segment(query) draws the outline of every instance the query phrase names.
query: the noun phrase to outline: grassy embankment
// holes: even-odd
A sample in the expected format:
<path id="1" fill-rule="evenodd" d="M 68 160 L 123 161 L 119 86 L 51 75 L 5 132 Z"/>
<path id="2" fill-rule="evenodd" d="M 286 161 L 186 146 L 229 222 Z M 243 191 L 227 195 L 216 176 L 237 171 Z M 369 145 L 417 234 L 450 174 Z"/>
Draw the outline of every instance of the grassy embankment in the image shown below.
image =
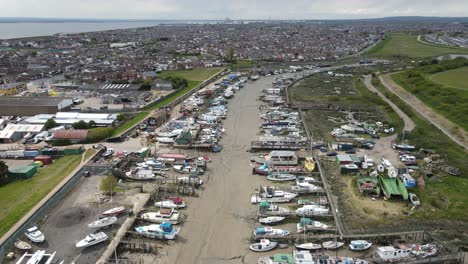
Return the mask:
<path id="1" fill-rule="evenodd" d="M 138 123 L 145 119 L 146 116 L 152 111 L 168 104 L 190 91 L 197 86 L 203 81 L 209 78 L 218 72 L 222 70 L 222 68 L 203 68 L 199 69 L 176 71 L 165 71 L 157 75 L 162 78 L 169 77 L 180 77 L 184 78 L 188 80 L 188 86 L 173 93 L 172 93 L 163 100 L 154 105 L 146 111 L 141 112 L 133 118 L 117 128 L 113 131 L 113 136 L 117 136 Z"/>
<path id="2" fill-rule="evenodd" d="M 376 79 L 373 79 L 373 83 L 386 97 L 390 99 L 412 119 L 416 126 L 413 131 L 405 135 L 411 144 L 415 144 L 419 148 L 431 149 L 435 151 L 450 164 L 459 168 L 462 172 L 460 177 L 448 176 L 441 175 L 433 180 L 425 178 L 426 186 L 424 190 L 415 190 L 422 202 L 421 208 L 412 216 L 422 220 L 453 220 L 466 221 L 468 218 L 468 194 L 466 191 L 468 187 L 468 163 L 466 163 L 466 157 L 468 153 L 460 146 L 453 141 L 428 121 L 418 114 L 408 105 L 398 97 L 389 91 Z"/>
<path id="3" fill-rule="evenodd" d="M 54 160 L 53 164 L 38 169 L 38 173 L 30 179 L 13 181 L 4 186 L 0 187 L 0 236 L 2 236 L 54 188 L 76 168 L 80 163 L 83 155 L 71 155 L 69 156 L 65 156 L 57 160 Z M 92 154 L 84 153 L 85 157 L 88 157 Z"/>
<path id="4" fill-rule="evenodd" d="M 375 94 L 370 92 L 358 78 L 350 76 L 329 76 L 325 74 L 314 74 L 288 89 L 289 95 L 291 101 L 323 104 L 331 104 L 345 109 L 357 107 L 361 110 L 357 113 L 354 113 L 354 117 L 362 121 L 382 121 L 399 131 L 403 128 L 403 120 L 395 113 L 391 107 Z M 345 122 L 347 113 L 343 111 L 332 111 L 310 110 L 305 112 L 305 119 L 310 131 L 317 137 L 331 141 L 333 140 L 329 132 L 334 128 Z"/>
<path id="5" fill-rule="evenodd" d="M 414 58 L 423 58 L 446 55 L 449 54 L 468 54 L 468 49 L 456 47 L 452 47 L 432 44 L 427 43 L 423 43 L 417 40 L 417 36 L 404 33 L 390 33 L 379 43 L 368 51 L 366 55 L 373 57 L 398 57 L 403 58 L 407 57 Z"/>

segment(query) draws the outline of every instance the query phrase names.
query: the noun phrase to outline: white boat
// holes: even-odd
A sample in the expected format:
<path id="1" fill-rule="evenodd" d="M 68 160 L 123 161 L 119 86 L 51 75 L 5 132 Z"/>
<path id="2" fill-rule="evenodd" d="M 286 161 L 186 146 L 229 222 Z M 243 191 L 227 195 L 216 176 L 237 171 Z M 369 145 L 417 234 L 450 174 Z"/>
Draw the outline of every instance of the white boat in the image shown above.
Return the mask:
<path id="1" fill-rule="evenodd" d="M 260 242 L 251 244 L 249 247 L 250 249 L 251 250 L 255 252 L 264 252 L 272 250 L 278 246 L 278 242 L 274 242 L 267 239 L 261 239 Z"/>
<path id="2" fill-rule="evenodd" d="M 268 180 L 273 181 L 283 182 L 284 181 L 292 181 L 296 180 L 296 176 L 292 174 L 281 173 L 277 172 L 272 172 L 274 173 L 270 173 L 267 177 Z"/>
<path id="3" fill-rule="evenodd" d="M 409 199 L 411 203 L 415 206 L 419 206 L 420 205 L 420 201 L 416 195 L 417 194 L 411 193 L 409 193 Z"/>
<path id="4" fill-rule="evenodd" d="M 98 232 L 100 233 L 90 234 L 88 235 L 82 240 L 77 243 L 76 242 L 76 247 L 79 248 L 83 248 L 98 244 L 99 243 L 106 241 L 108 238 L 108 236 L 103 232 Z"/>
<path id="5" fill-rule="evenodd" d="M 161 239 L 172 240 L 176 238 L 180 229 L 181 228 L 175 228 L 169 223 L 162 223 L 158 225 L 156 224 L 146 226 L 142 226 L 136 227 L 135 231 L 146 237 L 153 238 Z"/>
<path id="6" fill-rule="evenodd" d="M 279 216 L 267 216 L 269 217 L 260 218 L 259 221 L 262 224 L 268 225 L 277 224 L 281 222 L 285 219 L 285 217 Z"/>
<path id="7" fill-rule="evenodd" d="M 317 250 L 322 248 L 322 245 L 313 243 L 304 243 L 302 244 L 296 244 L 295 247 L 299 250 L 309 250 L 309 251 L 313 250 Z"/>
<path id="8" fill-rule="evenodd" d="M 411 248 L 406 246 L 407 245 L 396 245 L 394 246 L 388 246 L 378 247 L 373 256 L 373 261 L 376 263 L 395 263 L 406 260 L 409 260 L 411 256 Z"/>
<path id="9" fill-rule="evenodd" d="M 35 243 L 40 243 L 44 241 L 45 240 L 45 236 L 44 235 L 37 227 L 38 226 L 34 226 L 30 228 L 25 232 L 25 236 L 31 241 Z"/>
<path id="10" fill-rule="evenodd" d="M 267 202 L 261 202 L 260 205 L 258 215 L 261 216 L 284 216 L 291 215 L 292 211 L 290 209 L 282 207 L 279 207 L 275 204 L 271 204 Z"/>
<path id="11" fill-rule="evenodd" d="M 180 177 L 177 178 L 177 182 L 183 184 L 188 184 L 201 185 L 203 184 L 203 180 L 198 177 L 198 175 L 192 175 L 188 176 L 184 176 Z"/>
<path id="12" fill-rule="evenodd" d="M 21 240 L 17 240 L 14 244 L 15 247 L 21 250 L 28 250 L 32 248 L 31 245 L 30 245 L 26 242 Z"/>
<path id="13" fill-rule="evenodd" d="M 287 230 L 279 229 L 277 229 L 270 227 L 258 227 L 260 228 L 256 228 L 253 232 L 254 236 L 265 237 L 282 237 L 287 236 L 291 233 Z"/>
<path id="14" fill-rule="evenodd" d="M 185 208 L 186 206 L 186 205 L 181 199 L 176 201 L 175 202 L 173 198 L 172 200 L 166 200 L 160 201 L 155 203 L 155 206 L 165 208 Z"/>
<path id="15" fill-rule="evenodd" d="M 327 215 L 329 212 L 329 208 L 324 206 L 316 205 L 305 205 L 302 207 L 297 209 L 296 212 L 297 215 L 305 217 L 308 216 Z"/>
<path id="16" fill-rule="evenodd" d="M 301 176 L 296 176 L 296 185 L 298 185 L 302 183 L 316 183 L 318 182 L 316 178 L 315 177 Z"/>
<path id="17" fill-rule="evenodd" d="M 361 251 L 369 249 L 372 245 L 373 244 L 369 241 L 363 240 L 354 240 L 350 242 L 349 246 L 350 250 L 357 251 Z"/>
<path id="18" fill-rule="evenodd" d="M 156 140 L 161 143 L 167 144 L 171 144 L 174 143 L 174 139 L 169 137 L 156 137 Z"/>
<path id="19" fill-rule="evenodd" d="M 296 184 L 297 185 L 291 187 L 291 191 L 295 193 L 299 193 L 303 194 L 308 193 L 312 193 L 322 191 L 322 187 L 312 184 L 308 182 L 300 182 Z"/>
<path id="20" fill-rule="evenodd" d="M 168 222 L 172 224 L 178 224 L 180 221 L 180 213 L 176 210 L 175 209 L 161 208 L 160 211 L 156 212 L 151 212 L 143 213 L 141 216 L 142 219 L 149 222 L 155 223 L 159 223 Z"/>
<path id="21" fill-rule="evenodd" d="M 50 264 L 53 260 L 55 256 L 56 252 L 54 252 L 51 254 L 47 254 L 46 255 L 45 250 L 39 250 L 32 254 L 27 252 L 15 263 L 18 264 L 23 264 L 23 260 L 24 260 L 28 257 L 29 257 L 28 262 L 27 260 L 26 264 L 37 264 L 41 263 L 46 264 Z M 46 257 L 47 259 L 48 260 L 44 261 Z"/>
<path id="22" fill-rule="evenodd" d="M 109 216 L 115 216 L 125 212 L 126 211 L 125 207 L 121 206 L 117 207 L 116 207 L 103 212 L 102 215 Z"/>
<path id="23" fill-rule="evenodd" d="M 152 169 L 136 168 L 137 169 L 132 169 L 129 171 L 125 173 L 126 177 L 133 180 L 155 180 L 156 178 L 156 174 L 152 172 L 154 171 Z"/>
<path id="24" fill-rule="evenodd" d="M 97 220 L 89 224 L 88 225 L 89 228 L 100 228 L 112 225 L 117 222 L 117 217 L 113 216 L 108 216 L 110 217 L 105 217 Z"/>
<path id="25" fill-rule="evenodd" d="M 111 157 L 114 153 L 114 150 L 111 148 L 107 148 L 106 150 L 101 156 L 105 158 Z"/>
<path id="26" fill-rule="evenodd" d="M 253 158 L 251 159 L 257 163 L 262 164 L 266 163 L 269 165 L 297 165 L 298 163 L 298 158 L 295 153 L 294 151 L 283 151 L 273 150 L 275 151 L 271 151 L 268 155 L 263 155 L 251 157 Z"/>
<path id="27" fill-rule="evenodd" d="M 224 93 L 223 96 L 227 99 L 228 99 L 232 98 L 234 94 L 232 90 L 231 89 L 227 89 Z"/>
<path id="28" fill-rule="evenodd" d="M 300 233 L 307 231 L 316 230 L 325 230 L 330 229 L 330 226 L 318 221 L 315 221 L 309 218 L 301 218 L 299 223 L 297 225 L 297 232 Z"/>
<path id="29" fill-rule="evenodd" d="M 343 242 L 335 241 L 325 241 L 327 242 L 323 242 L 322 245 L 324 249 L 328 249 L 332 250 L 337 249 L 343 246 L 344 244 Z"/>
<path id="30" fill-rule="evenodd" d="M 256 193 L 251 196 L 251 203 L 253 204 L 263 202 L 284 203 L 290 202 L 290 201 L 296 197 L 297 197 L 297 194 L 283 191 L 283 190 L 276 189 L 275 187 L 261 187 L 259 193 Z"/>

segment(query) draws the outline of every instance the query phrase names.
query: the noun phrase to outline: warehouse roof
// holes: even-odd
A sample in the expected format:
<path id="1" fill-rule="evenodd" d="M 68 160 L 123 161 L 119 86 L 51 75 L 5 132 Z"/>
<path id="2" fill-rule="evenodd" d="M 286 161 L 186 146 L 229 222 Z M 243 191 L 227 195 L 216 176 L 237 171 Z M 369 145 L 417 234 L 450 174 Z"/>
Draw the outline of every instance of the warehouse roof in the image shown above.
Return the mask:
<path id="1" fill-rule="evenodd" d="M 5 106 L 56 106 L 58 105 L 65 100 L 72 100 L 71 98 L 59 97 L 0 97 L 0 105 Z"/>
<path id="2" fill-rule="evenodd" d="M 77 130 L 61 130 L 54 132 L 53 137 L 53 139 L 86 139 L 86 138 L 88 131 L 83 129 L 79 129 Z"/>
<path id="3" fill-rule="evenodd" d="M 44 125 L 40 125 L 22 124 L 9 124 L 1 131 L 0 132 L 0 138 L 4 138 L 2 139 L 8 138 L 6 139 L 11 138 L 12 135 L 17 132 L 26 133 L 38 133 L 42 131 L 44 127 Z"/>

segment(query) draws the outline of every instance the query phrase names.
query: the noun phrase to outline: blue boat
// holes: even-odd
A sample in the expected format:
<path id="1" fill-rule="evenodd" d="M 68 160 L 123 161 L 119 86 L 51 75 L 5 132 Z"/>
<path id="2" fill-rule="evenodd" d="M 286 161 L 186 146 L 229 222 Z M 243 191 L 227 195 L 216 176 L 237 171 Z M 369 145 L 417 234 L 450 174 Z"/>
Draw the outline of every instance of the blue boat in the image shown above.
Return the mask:
<path id="1" fill-rule="evenodd" d="M 407 189 L 416 188 L 416 182 L 414 178 L 411 175 L 407 174 L 400 174 L 399 177 L 403 183 L 404 185 Z"/>

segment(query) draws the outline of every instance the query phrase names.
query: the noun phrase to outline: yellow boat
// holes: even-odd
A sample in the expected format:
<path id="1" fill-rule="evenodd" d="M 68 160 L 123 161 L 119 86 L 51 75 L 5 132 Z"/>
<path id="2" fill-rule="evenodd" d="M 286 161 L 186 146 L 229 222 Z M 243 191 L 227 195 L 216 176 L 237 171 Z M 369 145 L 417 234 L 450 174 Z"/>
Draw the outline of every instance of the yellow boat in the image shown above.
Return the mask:
<path id="1" fill-rule="evenodd" d="M 310 172 L 314 171 L 315 167 L 315 163 L 313 157 L 306 157 L 304 165 L 305 169 Z"/>

